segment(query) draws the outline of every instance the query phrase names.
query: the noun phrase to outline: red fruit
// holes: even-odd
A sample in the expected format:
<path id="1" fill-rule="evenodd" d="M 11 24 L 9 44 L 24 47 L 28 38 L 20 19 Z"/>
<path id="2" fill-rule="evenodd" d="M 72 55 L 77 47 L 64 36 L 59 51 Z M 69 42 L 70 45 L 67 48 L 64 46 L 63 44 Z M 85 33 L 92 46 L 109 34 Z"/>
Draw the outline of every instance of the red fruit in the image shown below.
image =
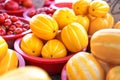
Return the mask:
<path id="1" fill-rule="evenodd" d="M 5 20 L 5 16 L 4 18 L 3 14 L 0 14 L 0 23 L 3 23 Z"/>
<path id="2" fill-rule="evenodd" d="M 22 6 L 23 5 L 25 7 L 30 8 L 34 5 L 33 4 L 32 0 L 23 0 Z"/>
<path id="3" fill-rule="evenodd" d="M 6 35 L 6 29 L 5 29 L 1 27 L 0 28 L 0 36 Z"/>
<path id="4" fill-rule="evenodd" d="M 25 24 L 24 23 L 23 28 L 29 29 L 30 27 L 30 25 L 29 24 Z"/>
<path id="5" fill-rule="evenodd" d="M 30 17 L 34 16 L 36 14 L 36 10 L 32 9 L 34 10 L 30 10 L 30 13 L 29 11 L 27 15 Z"/>
<path id="6" fill-rule="evenodd" d="M 17 28 L 14 30 L 14 34 L 19 34 L 23 32 L 23 29 L 21 28 Z"/>
<path id="7" fill-rule="evenodd" d="M 3 17 L 4 16 L 6 20 L 7 18 L 8 20 L 9 16 L 7 13 L 3 13 Z"/>
<path id="8" fill-rule="evenodd" d="M 16 27 L 15 25 L 11 25 L 9 28 L 9 31 L 13 31 L 17 28 Z"/>
<path id="9" fill-rule="evenodd" d="M 50 8 L 46 7 L 44 7 L 44 13 L 45 11 L 48 15 L 50 12 Z"/>
<path id="10" fill-rule="evenodd" d="M 13 31 L 9 31 L 8 30 L 7 35 L 9 35 L 13 34 Z"/>
<path id="11" fill-rule="evenodd" d="M 14 22 L 18 21 L 19 20 L 18 17 L 14 16 L 10 16 L 11 21 Z"/>
<path id="12" fill-rule="evenodd" d="M 4 4 L 4 8 L 7 10 L 18 10 L 19 8 L 19 4 L 16 2 L 12 0 L 6 0 Z"/>
<path id="13" fill-rule="evenodd" d="M 24 23 L 20 21 L 16 21 L 15 23 L 14 21 L 14 25 L 18 28 L 22 28 L 23 24 Z"/>
<path id="14" fill-rule="evenodd" d="M 4 24 L 2 25 L 6 26 L 10 26 L 12 23 L 13 22 L 9 19 L 5 19 Z"/>
<path id="15" fill-rule="evenodd" d="M 56 10 L 52 8 L 49 9 L 49 10 L 52 15 Z"/>
<path id="16" fill-rule="evenodd" d="M 46 7 L 44 11 L 48 14 L 53 14 L 55 11 L 53 8 L 47 7 Z"/>

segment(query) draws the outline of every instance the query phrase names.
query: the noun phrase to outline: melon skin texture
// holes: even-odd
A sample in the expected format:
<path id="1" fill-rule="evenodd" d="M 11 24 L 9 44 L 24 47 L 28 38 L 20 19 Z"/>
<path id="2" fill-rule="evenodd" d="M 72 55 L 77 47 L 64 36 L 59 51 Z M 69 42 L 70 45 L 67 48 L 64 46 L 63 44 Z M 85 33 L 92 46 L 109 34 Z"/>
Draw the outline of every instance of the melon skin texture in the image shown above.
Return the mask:
<path id="1" fill-rule="evenodd" d="M 49 40 L 54 38 L 58 32 L 59 27 L 58 26 L 57 22 L 50 16 L 45 14 L 38 14 L 34 16 L 30 19 L 30 28 L 35 35 L 40 38 L 44 40 Z"/>
<path id="2" fill-rule="evenodd" d="M 41 53 L 43 58 L 62 58 L 67 56 L 67 51 L 65 47 L 62 42 L 56 39 L 52 39 L 52 40 L 47 41 L 45 45 L 43 47 Z"/>
<path id="3" fill-rule="evenodd" d="M 91 2 L 89 8 L 89 12 L 88 10 L 89 14 L 90 14 L 96 17 L 103 17 L 104 16 L 109 12 L 110 8 L 110 7 L 106 1 L 102 0 L 95 0 Z"/>
<path id="4" fill-rule="evenodd" d="M 33 66 L 24 66 L 26 67 L 21 67 L 10 71 L 0 76 L 0 80 L 52 80 L 48 73 L 43 69 L 39 67 Z"/>
<path id="5" fill-rule="evenodd" d="M 82 50 L 87 47 L 88 43 L 88 36 L 86 31 L 82 25 L 76 22 L 74 22 L 64 27 L 61 32 L 61 37 L 62 41 L 68 50 L 72 52 L 78 52 Z"/>
<path id="6" fill-rule="evenodd" d="M 105 80 L 105 74 L 103 68 L 100 66 L 99 61 L 98 63 L 94 56 L 86 52 L 80 52 L 76 54 L 70 58 L 66 65 L 66 69 L 67 75 L 69 80 Z"/>
<path id="7" fill-rule="evenodd" d="M 91 49 L 91 53 L 98 58 L 99 58 L 99 59 L 112 64 L 120 64 L 120 30 L 118 29 L 103 29 L 101 30 L 100 30 L 95 33 L 94 34 L 91 38 L 90 44 L 92 45 L 90 45 Z"/>

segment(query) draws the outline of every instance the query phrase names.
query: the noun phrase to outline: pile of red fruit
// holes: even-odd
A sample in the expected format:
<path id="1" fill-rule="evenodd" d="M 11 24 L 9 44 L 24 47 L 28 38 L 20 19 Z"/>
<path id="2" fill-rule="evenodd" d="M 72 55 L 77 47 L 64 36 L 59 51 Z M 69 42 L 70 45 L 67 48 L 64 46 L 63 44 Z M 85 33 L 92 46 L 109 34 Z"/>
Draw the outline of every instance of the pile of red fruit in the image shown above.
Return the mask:
<path id="1" fill-rule="evenodd" d="M 0 0 L 0 9 L 7 10 L 18 10 L 24 8 L 29 8 L 33 7 L 33 3 L 32 0 Z"/>
<path id="2" fill-rule="evenodd" d="M 19 34 L 29 29 L 30 29 L 29 23 L 27 23 L 20 18 L 16 16 L 11 16 L 6 13 L 1 13 L 0 16 L 0 36 L 7 35 L 15 34 L 13 35 L 18 34 Z"/>
<path id="3" fill-rule="evenodd" d="M 31 17 L 37 14 L 41 14 L 39 13 L 46 14 L 52 16 L 55 11 L 56 10 L 50 7 L 41 7 L 43 8 L 33 9 L 29 11 L 28 10 L 27 16 Z"/>

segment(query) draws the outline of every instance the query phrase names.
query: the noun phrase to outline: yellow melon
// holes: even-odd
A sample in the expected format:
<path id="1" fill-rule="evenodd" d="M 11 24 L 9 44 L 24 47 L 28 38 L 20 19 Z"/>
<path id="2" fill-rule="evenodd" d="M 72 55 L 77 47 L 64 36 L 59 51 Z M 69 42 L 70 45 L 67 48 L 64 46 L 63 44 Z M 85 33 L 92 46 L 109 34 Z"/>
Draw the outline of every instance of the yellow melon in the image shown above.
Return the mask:
<path id="1" fill-rule="evenodd" d="M 109 24 L 108 25 L 109 27 L 113 27 L 114 23 L 114 18 L 112 14 L 108 13 L 103 17 L 108 21 Z"/>
<path id="2" fill-rule="evenodd" d="M 42 39 L 47 40 L 53 39 L 56 35 L 58 31 L 58 24 L 57 23 L 52 17 L 45 14 L 38 14 L 34 16 L 30 19 L 30 28 L 35 35 Z"/>
<path id="3" fill-rule="evenodd" d="M 106 80 L 120 80 L 120 66 L 116 66 L 112 68 L 111 68 L 107 74 L 106 76 Z"/>
<path id="4" fill-rule="evenodd" d="M 0 36 L 0 60 L 4 59 L 3 58 L 7 53 L 8 49 L 8 45 L 6 41 Z"/>
<path id="5" fill-rule="evenodd" d="M 90 22 L 90 24 L 88 32 L 89 35 L 93 35 L 96 31 L 103 29 L 110 28 L 112 28 L 112 26 L 109 26 L 109 23 L 107 19 L 105 18 L 96 18 Z"/>
<path id="6" fill-rule="evenodd" d="M 11 70 L 16 69 L 18 65 L 18 58 L 15 51 L 11 49 L 8 49 L 8 51 L 6 55 L 4 57 L 0 62 L 0 75 L 4 74 Z"/>
<path id="7" fill-rule="evenodd" d="M 57 21 L 59 28 L 60 29 L 61 29 L 67 25 L 75 21 L 76 19 L 75 13 L 73 12 L 74 11 L 68 8 L 60 8 L 62 9 L 57 9 L 54 13 L 52 17 Z"/>
<path id="8" fill-rule="evenodd" d="M 80 23 L 85 29 L 87 33 L 88 32 L 90 21 L 88 17 L 84 15 L 77 15 L 79 16 L 75 16 L 77 17 L 76 22 Z"/>
<path id="9" fill-rule="evenodd" d="M 41 52 L 42 56 L 42 57 L 47 58 L 61 58 L 66 56 L 67 55 L 67 51 L 65 47 L 62 42 L 56 39 L 52 39 L 52 40 L 47 41 L 45 45 L 43 47 Z"/>
<path id="10" fill-rule="evenodd" d="M 112 64 L 120 64 L 120 37 L 119 33 L 120 35 L 120 30 L 118 29 L 104 29 L 100 30 L 94 33 L 92 37 L 91 38 L 90 45 L 91 49 L 91 53 L 98 58 L 99 58 L 99 59 Z"/>
<path id="11" fill-rule="evenodd" d="M 68 50 L 72 52 L 78 52 L 87 47 L 88 43 L 88 36 L 86 31 L 82 25 L 76 22 L 74 22 L 64 27 L 61 32 L 61 37 L 62 41 Z"/>
<path id="12" fill-rule="evenodd" d="M 10 71 L 6 73 L 1 76 L 0 75 L 0 80 L 22 80 L 20 79 L 25 80 L 52 80 L 48 73 L 43 69 L 39 67 L 31 66 L 26 66 L 24 67 L 18 68 Z"/>
<path id="13" fill-rule="evenodd" d="M 99 17 L 103 17 L 104 16 L 109 12 L 110 8 L 107 2 L 103 0 L 95 0 L 91 2 L 89 8 L 89 14 L 93 15 L 91 16 Z"/>
<path id="14" fill-rule="evenodd" d="M 88 10 L 91 2 L 91 0 L 78 0 L 76 1 L 72 4 L 72 8 L 74 11 L 76 15 L 84 15 L 88 14 Z"/>
<path id="15" fill-rule="evenodd" d="M 41 54 L 41 50 L 43 46 L 43 41 L 36 36 L 35 34 L 31 33 L 27 34 L 22 38 L 20 45 L 21 49 L 27 54 L 33 56 L 40 56 Z"/>
<path id="16" fill-rule="evenodd" d="M 67 75 L 69 80 L 105 80 L 105 74 L 103 69 L 100 65 L 98 61 L 97 63 L 97 60 L 93 57 L 94 56 L 89 53 L 85 52 L 80 52 L 78 53 L 77 53 L 69 59 L 66 65 L 66 69 Z"/>

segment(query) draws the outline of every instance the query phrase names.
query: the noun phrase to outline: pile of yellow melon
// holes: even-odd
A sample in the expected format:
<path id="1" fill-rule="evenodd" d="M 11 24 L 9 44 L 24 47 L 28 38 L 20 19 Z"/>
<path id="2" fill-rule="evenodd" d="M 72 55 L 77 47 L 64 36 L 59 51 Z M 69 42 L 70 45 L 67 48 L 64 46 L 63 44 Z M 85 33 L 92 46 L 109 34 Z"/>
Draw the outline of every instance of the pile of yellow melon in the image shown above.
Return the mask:
<path id="1" fill-rule="evenodd" d="M 77 21 L 79 21 L 78 16 L 87 17 L 89 21 L 89 26 L 86 28 L 83 24 L 83 26 L 86 30 L 88 33 L 88 35 L 92 35 L 90 42 L 90 47 L 91 53 L 85 52 L 79 52 L 69 59 L 66 65 L 66 69 L 68 80 L 119 80 L 120 78 L 120 40 L 120 24 L 119 20 L 115 25 L 113 16 L 109 13 L 109 9 L 110 9 L 108 5 L 105 1 L 101 0 L 96 0 L 92 1 L 88 0 L 79 0 L 74 3 L 73 4 L 72 8 L 77 16 Z M 84 21 L 83 18 L 82 19 L 79 23 Z M 118 29 L 113 29 L 113 28 L 117 28 Z"/>
<path id="2" fill-rule="evenodd" d="M 89 19 L 89 21 L 84 18 L 80 21 L 79 22 L 83 24 L 87 24 L 82 22 L 85 21 L 86 21 L 88 26 L 84 26 L 86 29 L 89 35 L 92 35 L 97 31 L 101 29 L 109 28 L 113 28 L 112 27 L 114 23 L 114 19 L 113 16 L 109 13 L 110 9 L 109 5 L 108 4 L 108 3 L 103 0 L 92 0 L 94 1 L 88 0 L 80 0 L 76 1 L 74 4 L 73 2 L 72 8 L 78 17 L 79 16 L 85 17 Z"/>
<path id="3" fill-rule="evenodd" d="M 0 75 L 1 75 L 9 71 L 17 68 L 18 66 L 18 58 L 15 51 L 11 49 L 8 49 L 8 45 L 6 41 L 0 36 Z"/>
<path id="4" fill-rule="evenodd" d="M 110 9 L 109 5 L 105 1 L 101 0 L 93 0 L 95 1 L 87 0 L 78 0 L 72 4 L 72 9 L 66 8 L 61 8 L 56 10 L 52 16 L 52 17 L 48 15 L 44 14 L 38 14 L 32 17 L 30 21 L 30 27 L 32 31 L 32 33 L 31 35 L 27 35 L 24 37 L 23 38 L 21 42 L 21 49 L 26 53 L 30 54 L 30 55 L 46 57 L 47 58 L 56 58 L 65 57 L 67 54 L 67 52 L 70 52 L 74 53 L 78 52 L 82 50 L 88 46 L 88 35 L 92 35 L 97 31 L 102 29 L 111 28 L 112 28 L 114 23 L 114 19 L 112 15 L 109 13 Z M 36 43 L 31 43 L 31 42 L 35 42 Z"/>
<path id="5" fill-rule="evenodd" d="M 95 1 L 87 0 L 79 0 L 72 4 L 72 9 L 66 8 L 61 8 L 55 11 L 52 17 L 48 15 L 44 14 L 38 14 L 32 17 L 30 21 L 30 27 L 32 31 L 32 33 L 26 35 L 22 38 L 20 46 L 23 51 L 28 54 L 34 56 L 41 56 L 45 58 L 59 58 L 67 56 L 68 52 L 77 53 L 72 57 L 70 59 L 67 63 L 66 66 L 67 75 L 69 80 L 113 80 L 113 78 L 110 78 L 114 72 L 110 71 L 110 74 L 109 72 L 110 68 L 120 64 L 120 42 L 120 38 L 119 33 L 120 35 L 120 30 L 118 29 L 112 29 L 114 24 L 114 20 L 113 16 L 109 13 L 110 8 L 108 4 L 105 1 L 101 0 L 93 0 Z M 91 52 L 91 54 L 86 52 L 79 52 L 88 46 L 88 35 L 92 35 L 90 42 Z"/>
<path id="6" fill-rule="evenodd" d="M 80 52 L 76 54 L 68 60 L 67 64 L 66 65 L 66 69 L 68 77 L 69 80 L 119 80 L 120 78 L 120 34 L 120 29 L 101 29 L 103 30 L 96 31 L 92 36 L 90 41 L 91 53 L 85 52 Z"/>
<path id="7" fill-rule="evenodd" d="M 22 77 L 22 80 L 52 80 L 48 73 L 43 69 L 39 67 L 34 66 L 30 66 L 18 67 L 18 61 L 19 63 L 18 58 L 18 57 L 15 51 L 11 49 L 8 48 L 8 45 L 6 41 L 0 36 L 0 80 L 21 80 Z"/>
<path id="8" fill-rule="evenodd" d="M 101 0 L 95 0 L 89 3 L 87 8 L 88 12 L 83 11 L 85 12 L 84 13 L 78 12 L 81 10 L 77 11 L 77 13 L 75 14 L 88 15 L 90 22 L 88 30 L 88 34 L 92 36 L 90 40 L 90 47 L 91 53 L 85 52 L 80 52 L 76 54 L 68 60 L 68 61 L 66 65 L 66 69 L 68 80 L 119 80 L 120 78 L 120 41 L 120 24 L 119 20 L 115 25 L 114 23 L 114 19 L 110 13 L 108 13 L 109 7 L 107 3 Z M 87 0 L 79 0 L 72 5 L 74 5 L 75 5 L 79 3 L 80 6 L 80 1 L 81 1 L 81 4 L 86 3 L 84 2 L 89 0 Z M 77 9 L 81 9 L 78 5 L 74 11 Z M 101 13 L 104 12 L 103 14 Z M 116 28 L 118 29 L 113 29 Z M 85 10 L 84 8 L 83 10 Z M 95 14 L 94 12 L 95 10 Z"/>
<path id="9" fill-rule="evenodd" d="M 24 52 L 34 56 L 41 56 L 47 58 L 59 58 L 67 56 L 68 52 L 74 53 L 77 52 L 81 51 L 85 48 L 87 47 L 88 43 L 88 36 L 86 31 L 82 25 L 74 21 L 76 18 L 75 14 L 74 13 L 71 9 L 65 8 L 61 8 L 63 9 L 58 10 L 54 13 L 52 17 L 48 15 L 44 14 L 39 14 L 32 17 L 30 21 L 30 27 L 32 31 L 32 33 L 26 35 L 22 38 L 20 46 L 21 46 L 21 48 Z M 65 23 L 62 22 L 65 21 Z M 58 19 L 60 20 L 57 20 Z"/>

